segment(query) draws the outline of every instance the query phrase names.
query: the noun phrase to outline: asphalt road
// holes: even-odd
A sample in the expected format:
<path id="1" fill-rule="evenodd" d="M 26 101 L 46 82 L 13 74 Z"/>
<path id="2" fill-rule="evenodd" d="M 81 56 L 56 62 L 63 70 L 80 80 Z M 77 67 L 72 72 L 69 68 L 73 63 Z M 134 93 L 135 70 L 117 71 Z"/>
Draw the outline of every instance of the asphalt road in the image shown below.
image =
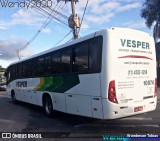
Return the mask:
<path id="1" fill-rule="evenodd" d="M 160 98 L 159 100 L 160 92 L 159 88 L 158 95 L 158 104 L 156 110 L 151 112 L 146 113 L 130 117 L 120 119 L 116 120 L 101 120 L 89 118 L 78 116 L 56 112 L 54 118 L 48 118 L 44 113 L 42 108 L 32 105 L 20 102 L 19 104 L 13 104 L 10 99 L 6 98 L 5 92 L 0 91 L 0 132 L 19 132 L 23 133 L 28 132 L 53 132 L 49 136 L 53 135 L 59 138 L 45 139 L 46 140 L 60 140 L 74 140 L 79 141 L 77 140 L 82 140 L 87 137 L 87 140 L 103 140 L 102 137 L 104 135 L 115 135 L 117 136 L 129 134 L 149 134 L 160 135 Z M 27 139 L 18 139 L 21 140 L 27 141 Z M 31 139 L 34 140 L 36 139 Z"/>

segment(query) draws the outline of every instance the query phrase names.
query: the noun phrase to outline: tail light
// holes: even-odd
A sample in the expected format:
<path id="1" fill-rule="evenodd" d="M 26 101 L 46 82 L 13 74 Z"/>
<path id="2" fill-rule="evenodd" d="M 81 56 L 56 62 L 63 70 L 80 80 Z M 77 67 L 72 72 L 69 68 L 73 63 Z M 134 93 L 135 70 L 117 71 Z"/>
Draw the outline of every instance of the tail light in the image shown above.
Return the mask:
<path id="1" fill-rule="evenodd" d="M 155 78 L 155 84 L 154 97 L 158 96 L 157 95 L 157 78 Z"/>
<path id="2" fill-rule="evenodd" d="M 116 95 L 115 82 L 115 80 L 114 80 L 110 82 L 109 85 L 108 95 L 108 99 L 110 102 L 117 103 L 118 105 L 118 101 Z"/>

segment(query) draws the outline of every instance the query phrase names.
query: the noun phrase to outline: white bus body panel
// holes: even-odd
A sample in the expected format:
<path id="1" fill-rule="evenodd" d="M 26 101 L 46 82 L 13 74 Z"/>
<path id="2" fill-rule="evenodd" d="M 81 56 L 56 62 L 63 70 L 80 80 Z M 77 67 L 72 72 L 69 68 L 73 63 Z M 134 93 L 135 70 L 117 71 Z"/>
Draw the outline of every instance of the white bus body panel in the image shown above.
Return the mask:
<path id="1" fill-rule="evenodd" d="M 92 117 L 92 115 L 93 107 L 97 107 L 98 106 L 93 104 L 92 101 L 93 97 L 100 97 L 101 95 L 100 79 L 100 75 L 98 74 L 82 74 L 84 75 L 79 75 L 79 77 L 80 83 L 76 86 L 65 92 L 66 96 L 67 113 L 75 114 L 78 115 L 82 115 L 90 117 Z M 98 113 L 102 110 L 100 110 L 96 112 Z M 96 117 L 96 114 L 95 115 Z"/>
<path id="2" fill-rule="evenodd" d="M 88 116 L 88 117 L 92 117 L 92 110 L 91 105 L 92 107 L 91 100 L 91 96 L 76 95 L 68 94 L 66 96 L 67 112 L 68 113 L 79 115 Z"/>
<path id="3" fill-rule="evenodd" d="M 14 90 L 16 95 L 17 100 L 26 102 L 41 106 L 43 106 L 42 98 L 44 93 L 47 93 L 51 96 L 53 104 L 53 109 L 56 110 L 68 113 L 73 114 L 97 118 L 102 119 L 112 119 L 124 117 L 150 111 L 155 109 L 157 104 L 157 97 L 154 97 L 155 84 L 156 74 L 156 67 L 155 50 L 153 38 L 152 38 L 147 34 L 142 32 L 129 29 L 114 28 L 100 31 L 95 33 L 66 44 L 56 48 L 56 49 L 62 48 L 66 46 L 92 38 L 95 36 L 101 35 L 103 36 L 101 72 L 100 73 L 82 74 L 77 74 L 80 82 L 73 87 L 63 93 L 53 92 L 54 91 L 47 92 L 49 91 L 34 89 L 41 85 L 41 78 L 19 79 L 12 81 L 7 87 L 7 93 L 10 98 L 11 96 L 11 90 Z M 115 82 L 116 94 L 118 103 L 113 103 L 108 100 L 108 91 L 109 83 L 114 80 Z M 139 41 L 143 44 L 143 48 L 139 46 L 138 48 L 132 46 L 132 42 L 129 40 Z M 27 87 L 17 87 L 16 84 L 17 81 L 27 81 Z M 134 112 L 134 109 L 140 106 L 144 107 L 142 111 Z M 46 53 L 50 52 L 55 50 L 55 48 L 45 52 Z M 139 75 L 133 72 L 137 71 L 141 71 Z M 148 49 L 145 43 L 149 43 L 149 47 Z M 50 85 L 47 81 L 46 85 Z"/>
<path id="4" fill-rule="evenodd" d="M 54 110 L 61 111 L 62 112 L 66 112 L 67 111 L 66 98 L 64 97 L 66 97 L 64 93 L 52 93 L 54 92 L 51 93 L 53 106 Z"/>
<path id="5" fill-rule="evenodd" d="M 113 119 L 132 115 L 145 112 L 150 111 L 155 109 L 157 104 L 157 97 L 154 97 L 155 89 L 156 77 L 157 79 L 156 72 L 156 67 L 155 48 L 153 38 L 146 33 L 134 30 L 114 28 L 108 30 L 104 36 L 104 40 L 107 42 L 103 44 L 103 53 L 102 66 L 101 81 L 103 104 L 104 119 Z M 108 92 L 109 82 L 113 80 L 115 81 L 116 93 L 118 103 L 113 103 L 108 100 Z M 134 112 L 134 108 L 139 107 L 139 106 L 143 107 L 143 111 Z M 147 46 L 149 42 L 149 47 Z M 137 43 L 138 45 L 134 45 Z"/>
<path id="6" fill-rule="evenodd" d="M 93 98 L 92 99 L 92 109 L 93 117 L 96 118 L 103 119 L 104 115 L 103 114 L 103 110 L 102 101 L 101 97 L 95 97 Z"/>
<path id="7" fill-rule="evenodd" d="M 94 96 L 101 96 L 100 78 L 100 74 L 95 73 L 97 74 L 92 73 L 94 74 L 87 74 L 79 75 L 79 77 L 80 83 L 74 87 L 70 89 L 67 91 L 65 92 L 68 93 L 81 95 L 85 95 L 89 96 L 87 95 Z"/>

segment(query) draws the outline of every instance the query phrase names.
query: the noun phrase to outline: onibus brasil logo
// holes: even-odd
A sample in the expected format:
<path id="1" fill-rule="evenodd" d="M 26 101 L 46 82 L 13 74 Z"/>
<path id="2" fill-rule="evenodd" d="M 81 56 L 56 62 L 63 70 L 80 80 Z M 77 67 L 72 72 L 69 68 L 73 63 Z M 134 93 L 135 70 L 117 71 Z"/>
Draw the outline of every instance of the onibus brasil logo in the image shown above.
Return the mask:
<path id="1" fill-rule="evenodd" d="M 0 7 L 5 8 L 12 8 L 16 7 L 21 8 L 28 8 L 26 9 L 31 8 L 38 8 L 36 7 L 41 8 L 52 7 L 52 0 L 24 0 L 20 1 L 22 0 L 17 1 L 11 0 L 0 0 Z"/>

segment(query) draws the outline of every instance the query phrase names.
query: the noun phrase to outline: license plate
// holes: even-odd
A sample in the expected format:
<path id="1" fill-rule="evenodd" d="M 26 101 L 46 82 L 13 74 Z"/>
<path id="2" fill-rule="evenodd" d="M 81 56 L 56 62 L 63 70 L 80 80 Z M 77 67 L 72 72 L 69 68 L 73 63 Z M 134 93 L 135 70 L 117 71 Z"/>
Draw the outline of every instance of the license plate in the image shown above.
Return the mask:
<path id="1" fill-rule="evenodd" d="M 143 110 L 143 106 L 138 106 L 140 107 L 135 107 L 134 110 L 134 112 L 142 111 Z"/>

